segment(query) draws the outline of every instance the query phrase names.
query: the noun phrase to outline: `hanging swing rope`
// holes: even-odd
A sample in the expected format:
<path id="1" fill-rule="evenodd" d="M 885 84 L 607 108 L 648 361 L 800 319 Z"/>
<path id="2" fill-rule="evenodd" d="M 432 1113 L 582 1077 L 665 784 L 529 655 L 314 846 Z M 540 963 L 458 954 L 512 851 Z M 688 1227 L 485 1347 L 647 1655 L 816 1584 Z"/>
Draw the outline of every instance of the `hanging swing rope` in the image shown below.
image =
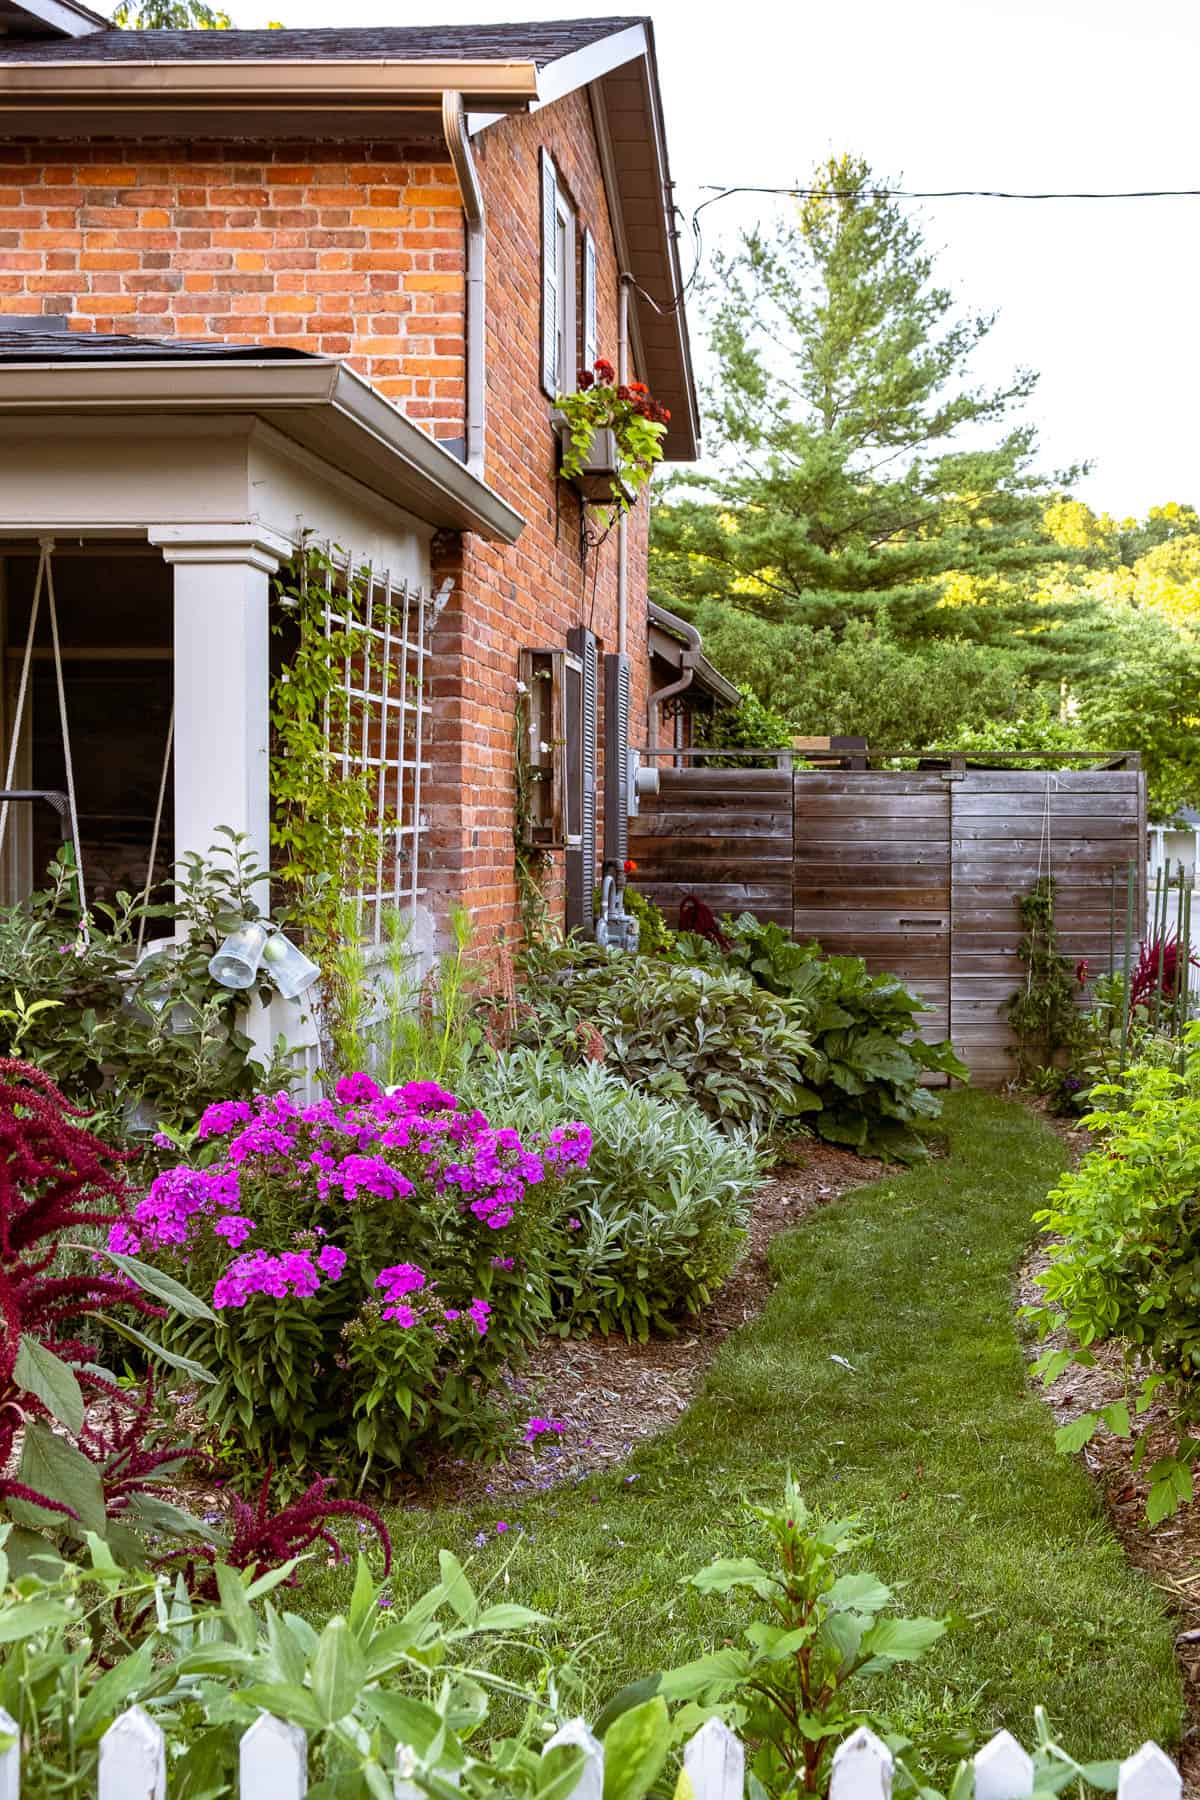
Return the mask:
<path id="1" fill-rule="evenodd" d="M 164 756 L 159 785 L 147 866 L 145 885 L 142 891 L 136 950 L 139 959 L 143 950 L 147 918 L 146 910 L 149 904 L 154 880 L 154 873 L 163 816 L 167 783 L 171 764 L 176 711 L 172 705 L 166 738 Z"/>
<path id="2" fill-rule="evenodd" d="M 39 561 L 23 657 L 5 777 L 6 791 L 12 787 L 29 686 L 36 630 L 43 590 L 47 596 L 64 761 L 69 814 L 80 915 L 80 933 L 83 943 L 89 943 L 89 934 L 79 822 L 70 739 L 52 560 L 55 542 L 52 537 L 39 538 Z M 4 848 L 10 803 L 6 800 L 0 806 L 0 853 Z"/>

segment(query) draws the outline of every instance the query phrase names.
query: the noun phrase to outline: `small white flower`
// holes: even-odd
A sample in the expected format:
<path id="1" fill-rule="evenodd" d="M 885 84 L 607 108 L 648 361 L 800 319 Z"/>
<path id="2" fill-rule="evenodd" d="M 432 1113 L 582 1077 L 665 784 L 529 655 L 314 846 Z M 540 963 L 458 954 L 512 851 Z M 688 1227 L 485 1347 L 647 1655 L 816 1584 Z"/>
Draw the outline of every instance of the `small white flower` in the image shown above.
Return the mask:
<path id="1" fill-rule="evenodd" d="M 541 754 L 548 755 L 551 753 L 552 745 L 542 740 L 539 744 L 539 750 Z"/>
<path id="2" fill-rule="evenodd" d="M 522 680 L 518 680 L 516 684 L 516 692 L 520 695 L 524 695 L 528 694 L 529 690 L 528 684 Z"/>

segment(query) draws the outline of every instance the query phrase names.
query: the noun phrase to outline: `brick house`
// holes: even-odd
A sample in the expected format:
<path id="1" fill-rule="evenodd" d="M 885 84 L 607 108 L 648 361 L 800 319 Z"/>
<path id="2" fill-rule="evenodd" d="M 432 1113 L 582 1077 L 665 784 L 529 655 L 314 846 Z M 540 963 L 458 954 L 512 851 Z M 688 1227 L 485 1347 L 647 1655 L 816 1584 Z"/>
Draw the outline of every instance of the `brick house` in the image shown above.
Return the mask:
<path id="1" fill-rule="evenodd" d="M 640 17 L 509 26 L 143 33 L 117 30 L 73 0 L 0 0 L 0 734 L 7 788 L 59 790 L 74 773 L 82 854 L 97 887 L 136 880 L 156 850 L 159 873 L 226 824 L 246 833 L 265 863 L 269 836 L 268 707 L 270 578 L 308 531 L 364 567 L 388 621 L 391 690 L 360 695 L 364 729 L 344 746 L 343 768 L 377 766 L 381 797 L 378 893 L 438 911 L 450 898 L 465 902 L 487 941 L 520 928 L 514 868 L 514 719 L 524 651 L 560 707 L 562 736 L 544 756 L 539 841 L 556 846 L 547 888 L 555 913 L 586 929 L 603 856 L 618 854 L 632 784 L 627 749 L 679 730 L 680 694 L 703 706 L 731 695 L 679 621 L 647 619 L 645 500 L 594 549 L 586 542 L 590 508 L 561 477 L 552 396 L 600 353 L 671 408 L 668 461 L 694 459 L 699 435 L 651 24 Z M 29 889 L 56 837 L 51 811 L 13 804 L 0 857 L 8 895 Z M 61 655 L 49 645 L 47 613 L 54 609 Z"/>

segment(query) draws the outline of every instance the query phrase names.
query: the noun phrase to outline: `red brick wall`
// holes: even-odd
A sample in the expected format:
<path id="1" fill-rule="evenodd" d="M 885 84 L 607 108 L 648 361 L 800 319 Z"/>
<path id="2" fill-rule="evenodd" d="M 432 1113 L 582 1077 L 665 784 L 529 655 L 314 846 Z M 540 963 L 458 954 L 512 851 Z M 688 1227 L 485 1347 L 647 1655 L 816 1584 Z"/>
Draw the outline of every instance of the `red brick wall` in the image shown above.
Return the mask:
<path id="1" fill-rule="evenodd" d="M 617 353 L 617 264 L 588 101 L 575 93 L 528 117 L 513 117 L 491 126 L 473 142 L 488 209 L 488 401 L 486 477 L 528 520 L 518 544 L 506 550 L 471 536 L 441 544 L 441 571 L 456 581 L 437 641 L 435 847 L 440 886 L 465 898 L 485 940 L 517 931 L 518 911 L 513 862 L 513 722 L 518 649 L 564 646 L 569 627 L 590 623 L 606 652 L 617 649 L 617 533 L 584 560 L 580 550 L 580 502 L 557 476 L 557 448 L 540 379 L 541 235 L 539 146 L 547 145 L 579 221 L 597 239 L 599 352 L 615 362 Z M 646 499 L 628 520 L 628 648 L 633 660 L 632 742 L 644 742 L 647 681 L 646 630 Z M 546 888 L 561 918 L 563 858 L 558 854 Z"/>
<path id="2" fill-rule="evenodd" d="M 93 145 L 0 145 L 0 314 L 67 313 L 74 329 L 288 344 L 345 359 L 437 437 L 458 437 L 464 432 L 463 225 L 457 186 L 442 146 L 121 144 Z"/>
<path id="3" fill-rule="evenodd" d="M 464 430 L 463 221 L 454 178 L 441 146 L 140 144 L 0 145 L 0 314 L 67 313 L 73 329 L 276 342 L 343 357 L 437 437 L 461 437 Z M 548 145 L 578 217 L 597 239 L 599 349 L 617 361 L 617 266 L 588 100 L 575 93 L 532 115 L 497 122 L 474 141 L 488 210 L 487 478 L 528 520 L 518 544 L 506 549 L 467 535 L 440 544 L 441 571 L 456 579 L 436 644 L 432 813 L 435 886 L 468 902 L 486 942 L 519 924 L 513 857 L 513 718 L 519 647 L 563 645 L 570 626 L 590 622 L 606 651 L 617 648 L 616 533 L 584 561 L 579 501 L 556 476 L 557 449 L 540 380 L 540 144 Z M 645 613 L 646 500 L 629 519 L 628 644 L 634 671 L 631 736 L 644 738 L 647 679 Z M 561 912 L 561 855 L 547 888 Z"/>

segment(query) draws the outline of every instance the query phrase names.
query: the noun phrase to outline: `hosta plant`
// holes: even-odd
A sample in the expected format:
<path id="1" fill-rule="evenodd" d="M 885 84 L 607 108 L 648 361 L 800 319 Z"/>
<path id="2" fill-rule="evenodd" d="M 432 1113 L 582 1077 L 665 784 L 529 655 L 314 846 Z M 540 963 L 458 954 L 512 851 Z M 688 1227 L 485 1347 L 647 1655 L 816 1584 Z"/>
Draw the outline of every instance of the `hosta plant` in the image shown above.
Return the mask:
<path id="1" fill-rule="evenodd" d="M 793 1003 L 816 1053 L 806 1079 L 817 1099 L 809 1124 L 821 1137 L 861 1153 L 914 1161 L 927 1154 L 920 1129 L 940 1114 L 940 1098 L 922 1082 L 931 1072 L 966 1081 L 969 1073 L 948 1042 L 928 1043 L 919 1036 L 924 1003 L 895 976 L 870 973 L 861 957 L 822 957 L 818 943 L 801 943 L 776 924 L 745 914 L 722 923 L 722 943 L 693 933 L 679 936 L 676 952 L 708 967 L 737 970 L 767 991 Z"/>
<path id="2" fill-rule="evenodd" d="M 564 1333 L 594 1329 L 645 1339 L 651 1329 L 673 1330 L 676 1321 L 701 1312 L 730 1272 L 743 1245 L 750 1200 L 761 1177 L 761 1155 L 753 1142 L 737 1130 L 722 1132 L 697 1108 L 684 1102 L 667 1102 L 633 1087 L 607 1066 L 589 1061 L 570 1067 L 550 1050 L 519 1049 L 475 1065 L 468 1077 L 468 1095 L 490 1115 L 505 1117 L 526 1137 L 536 1138 L 564 1116 L 583 1120 L 592 1130 L 592 1155 L 572 1186 L 572 1224 L 551 1259 L 551 1286 L 556 1328 Z"/>
<path id="3" fill-rule="evenodd" d="M 474 1450 L 486 1447 L 498 1374 L 549 1318 L 549 1266 L 555 1243 L 568 1231 L 571 1183 L 589 1159 L 587 1126 L 559 1119 L 530 1141 L 470 1110 L 434 1082 L 413 1082 L 386 1093 L 361 1073 L 339 1081 L 335 1096 L 302 1107 L 280 1094 L 212 1106 L 199 1123 L 199 1155 L 161 1172 L 109 1246 L 144 1256 L 203 1291 L 212 1311 L 173 1328 L 171 1344 L 211 1368 L 216 1381 L 200 1395 L 226 1463 L 252 1476 L 267 1460 L 295 1472 L 343 1467 L 358 1481 L 411 1466 L 422 1450 L 436 1443 Z"/>

